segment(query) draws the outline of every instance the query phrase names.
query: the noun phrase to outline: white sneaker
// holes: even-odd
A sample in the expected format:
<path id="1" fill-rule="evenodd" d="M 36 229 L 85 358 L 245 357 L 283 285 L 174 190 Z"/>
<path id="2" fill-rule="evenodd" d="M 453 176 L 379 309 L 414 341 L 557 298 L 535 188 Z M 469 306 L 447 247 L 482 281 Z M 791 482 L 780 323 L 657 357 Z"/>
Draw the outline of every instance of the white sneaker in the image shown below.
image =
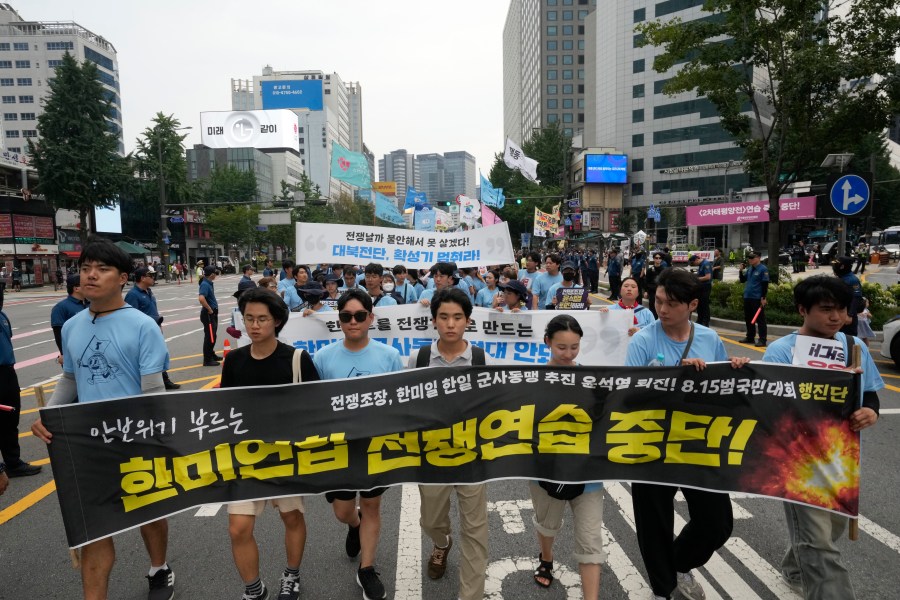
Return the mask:
<path id="1" fill-rule="evenodd" d="M 686 573 L 679 573 L 677 575 L 677 589 L 683 596 L 689 600 L 705 600 L 705 593 L 702 587 L 690 572 Z"/>

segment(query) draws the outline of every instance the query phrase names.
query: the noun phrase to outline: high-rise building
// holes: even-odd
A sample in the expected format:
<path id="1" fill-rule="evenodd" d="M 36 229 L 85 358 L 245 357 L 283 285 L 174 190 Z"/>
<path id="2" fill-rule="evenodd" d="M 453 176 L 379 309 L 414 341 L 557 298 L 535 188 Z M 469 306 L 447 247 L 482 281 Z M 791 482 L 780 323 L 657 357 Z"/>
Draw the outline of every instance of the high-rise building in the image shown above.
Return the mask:
<path id="1" fill-rule="evenodd" d="M 418 188 L 415 175 L 415 157 L 404 149 L 400 149 L 391 152 L 378 161 L 379 169 L 379 181 L 394 181 L 397 186 L 397 191 L 398 197 L 404 197 L 408 186 Z"/>
<path id="2" fill-rule="evenodd" d="M 91 61 L 97 65 L 98 77 L 111 101 L 110 130 L 119 138 L 119 154 L 124 154 L 119 75 L 116 49 L 104 38 L 71 21 L 24 21 L 9 3 L 0 3 L 0 91 L 3 113 L 1 144 L 6 151 L 16 154 L 27 152 L 27 139 L 38 137 L 37 117 L 43 113 L 42 100 L 50 90 L 47 82 L 54 77 L 54 69 L 61 64 L 64 53 L 68 52 L 80 62 Z"/>
<path id="3" fill-rule="evenodd" d="M 598 0 L 511 0 L 503 33 L 504 105 L 504 134 L 521 144 L 530 137 L 535 129 L 552 126 L 557 123 L 565 134 L 571 137 L 584 127 L 585 99 L 585 20 L 595 9 Z"/>
<path id="4" fill-rule="evenodd" d="M 336 199 L 343 195 L 352 196 L 354 187 L 344 182 L 331 178 L 330 170 L 333 141 L 356 152 L 363 152 L 361 88 L 359 83 L 345 84 L 337 73 L 326 73 L 314 70 L 290 71 L 276 71 L 267 65 L 261 75 L 253 77 L 252 81 L 232 79 L 232 110 L 267 109 L 290 109 L 298 115 L 300 120 L 300 136 L 299 151 L 307 174 L 320 189 L 323 196 Z"/>
<path id="5" fill-rule="evenodd" d="M 677 17 L 687 22 L 710 17 L 702 10 L 703 0 L 656 1 L 646 0 L 617 0 L 606 3 L 586 20 L 585 61 L 586 77 L 584 147 L 610 147 L 629 156 L 630 170 L 623 200 L 625 209 L 657 204 L 679 204 L 726 197 L 748 185 L 749 179 L 742 166 L 744 153 L 722 127 L 716 107 L 707 99 L 691 92 L 668 97 L 662 88 L 674 71 L 660 75 L 653 68 L 654 59 L 661 49 L 651 46 L 639 47 L 640 37 L 634 30 L 638 24 L 657 19 L 668 20 Z"/>
<path id="6" fill-rule="evenodd" d="M 476 165 L 474 156 L 464 151 L 444 152 L 444 171 L 443 192 L 444 196 L 455 196 L 459 194 L 465 195 L 471 198 L 476 198 Z"/>
<path id="7" fill-rule="evenodd" d="M 415 158 L 417 178 L 417 191 L 425 192 L 428 199 L 431 203 L 440 202 L 451 200 L 444 192 L 444 159 L 443 155 L 435 153 L 417 155 Z"/>

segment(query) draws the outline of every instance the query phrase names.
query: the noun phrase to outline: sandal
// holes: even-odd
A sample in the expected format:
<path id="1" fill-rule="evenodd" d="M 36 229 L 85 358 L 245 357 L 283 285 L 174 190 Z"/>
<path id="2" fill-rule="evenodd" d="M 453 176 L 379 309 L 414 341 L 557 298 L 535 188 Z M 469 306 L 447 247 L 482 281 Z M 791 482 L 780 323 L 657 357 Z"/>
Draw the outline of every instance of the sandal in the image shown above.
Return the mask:
<path id="1" fill-rule="evenodd" d="M 534 580 L 537 585 L 545 589 L 550 587 L 554 579 L 552 573 L 553 565 L 553 561 L 544 561 L 541 554 L 539 554 L 539 567 L 534 572 Z M 543 583 L 540 579 L 545 579 L 547 583 Z"/>

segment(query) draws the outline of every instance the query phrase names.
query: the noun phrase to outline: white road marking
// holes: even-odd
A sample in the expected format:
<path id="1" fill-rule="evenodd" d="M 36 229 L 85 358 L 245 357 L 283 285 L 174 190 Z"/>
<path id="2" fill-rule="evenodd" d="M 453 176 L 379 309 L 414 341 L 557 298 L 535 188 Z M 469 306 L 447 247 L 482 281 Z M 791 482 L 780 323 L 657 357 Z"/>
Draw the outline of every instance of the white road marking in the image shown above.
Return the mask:
<path id="1" fill-rule="evenodd" d="M 900 538 L 864 516 L 860 516 L 859 521 L 860 529 L 896 552 L 900 554 Z"/>
<path id="2" fill-rule="evenodd" d="M 524 520 L 521 514 L 521 510 L 533 510 L 532 501 L 529 499 L 521 499 L 519 500 L 488 502 L 487 508 L 488 512 L 495 511 L 500 515 L 504 531 L 509 534 L 517 534 L 525 532 Z"/>
<path id="3" fill-rule="evenodd" d="M 190 335 L 195 334 L 202 331 L 202 327 L 197 329 L 193 330 L 166 338 L 165 341 L 168 342 L 174 339 L 187 336 Z"/>
<path id="4" fill-rule="evenodd" d="M 757 578 L 780 599 L 795 598 L 801 598 L 783 578 L 779 570 L 764 559 L 756 552 L 741 538 L 731 537 L 726 544 L 727 549 Z"/>
<path id="5" fill-rule="evenodd" d="M 627 595 L 630 600 L 645 600 L 651 592 L 649 584 L 612 535 L 604 524 L 603 528 L 604 538 L 604 547 L 607 553 L 606 563 Z"/>
<path id="6" fill-rule="evenodd" d="M 488 565 L 485 584 L 485 600 L 505 600 L 502 591 L 502 585 L 505 578 L 513 573 L 520 571 L 533 572 L 536 566 L 536 558 L 526 557 L 509 557 L 493 561 Z M 553 570 L 554 578 L 560 582 L 566 591 L 568 600 L 578 600 L 582 598 L 581 581 L 578 573 L 559 563 L 555 563 Z"/>
<path id="7" fill-rule="evenodd" d="M 51 342 L 55 341 L 52 339 L 47 339 L 49 340 L 45 340 L 27 345 L 23 346 L 16 346 L 15 349 L 17 351 L 25 349 L 42 344 Z"/>
<path id="8" fill-rule="evenodd" d="M 46 321 L 42 321 L 30 324 L 33 326 L 49 323 L 51 321 L 47 320 Z"/>
<path id="9" fill-rule="evenodd" d="M 880 415 L 890 414 L 894 415 L 895 414 L 900 414 L 900 408 L 896 408 L 886 409 L 883 408 L 879 410 Z"/>
<path id="10" fill-rule="evenodd" d="M 200 507 L 197 511 L 194 516 L 197 517 L 212 517 L 217 515 L 223 504 L 207 504 Z"/>
<path id="11" fill-rule="evenodd" d="M 422 600 L 422 534 L 419 522 L 420 508 L 420 497 L 417 485 L 406 484 L 402 486 L 402 492 L 397 553 L 395 588 L 394 600 Z"/>

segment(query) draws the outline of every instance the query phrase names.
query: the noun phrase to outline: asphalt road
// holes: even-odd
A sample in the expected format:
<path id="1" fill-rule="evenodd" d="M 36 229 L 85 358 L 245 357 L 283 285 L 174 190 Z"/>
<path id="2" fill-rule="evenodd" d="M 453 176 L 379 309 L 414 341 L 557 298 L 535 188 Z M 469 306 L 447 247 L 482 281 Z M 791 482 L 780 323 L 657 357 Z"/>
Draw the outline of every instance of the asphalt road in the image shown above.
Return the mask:
<path id="1" fill-rule="evenodd" d="M 888 387 L 881 395 L 883 414 L 877 425 L 863 433 L 861 534 L 858 542 L 840 541 L 859 598 L 897 598 L 900 579 L 897 568 L 900 551 L 900 514 L 895 505 L 900 482 L 897 453 L 900 416 L 900 375 L 891 362 L 881 359 L 876 343 L 871 349 Z M 14 479 L 0 503 L 0 599 L 36 598 L 63 599 L 80 598 L 80 575 L 71 567 L 50 467 L 46 465 L 43 473 L 34 477 Z M 543 600 L 581 598 L 569 518 L 556 544 L 556 580 L 550 590 L 539 589 L 530 578 L 538 551 L 531 523 L 532 511 L 526 484 L 517 480 L 490 483 L 490 560 L 487 597 L 492 600 L 536 598 Z M 787 536 L 780 502 L 748 497 L 733 497 L 736 519 L 733 537 L 700 573 L 709 599 L 796 598 L 777 573 Z M 456 599 L 458 550 L 452 549 L 445 578 L 434 583 L 423 572 L 431 546 L 421 535 L 418 523 L 418 494 L 413 486 L 391 489 L 384 497 L 378 567 L 391 599 Z M 231 558 L 225 510 L 215 506 L 191 509 L 170 519 L 169 562 L 177 576 L 177 598 L 241 598 L 242 587 Z M 28 431 L 37 411 L 32 385 L 43 384 L 51 392 L 59 372 L 49 319 L 50 308 L 63 295 L 46 292 L 7 294 L 4 310 L 13 322 L 18 374 L 24 392 L 21 443 L 25 460 L 47 465 L 47 451 Z M 324 498 L 313 497 L 307 503 L 308 540 L 301 570 L 301 597 L 327 599 L 360 598 L 354 578 L 355 563 L 342 551 L 346 529 L 335 520 Z M 604 516 L 608 558 L 603 570 L 601 597 L 612 599 L 645 599 L 650 594 L 634 534 L 629 485 L 607 485 Z M 201 366 L 202 335 L 196 300 L 196 284 L 160 284 L 156 290 L 172 361 L 171 378 L 191 390 L 212 384 L 218 369 Z M 138 533 L 134 530 L 116 537 L 117 562 L 112 579 L 110 599 L 145 599 L 148 561 Z M 269 510 L 257 522 L 263 579 L 274 586 L 284 564 L 281 520 Z M 729 353 L 759 359 L 761 350 L 737 343 L 741 332 L 721 330 Z M 224 316 L 235 303 L 229 294 L 236 288 L 238 276 L 224 276 L 215 282 Z M 677 502 L 678 515 L 688 517 L 684 502 Z"/>

